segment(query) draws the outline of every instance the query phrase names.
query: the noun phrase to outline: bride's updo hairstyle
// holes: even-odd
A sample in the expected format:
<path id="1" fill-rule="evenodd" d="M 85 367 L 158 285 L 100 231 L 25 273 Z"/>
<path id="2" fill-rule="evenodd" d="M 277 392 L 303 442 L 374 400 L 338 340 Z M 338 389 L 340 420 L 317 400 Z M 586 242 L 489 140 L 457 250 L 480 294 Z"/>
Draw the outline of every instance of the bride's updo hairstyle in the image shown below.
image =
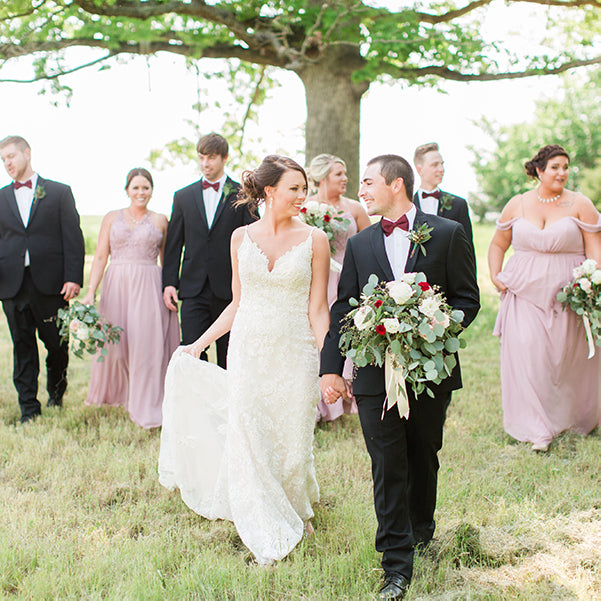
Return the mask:
<path id="1" fill-rule="evenodd" d="M 242 182 L 240 191 L 235 206 L 246 205 L 250 207 L 252 213 L 256 215 L 259 204 L 265 201 L 265 187 L 276 187 L 285 171 L 295 170 L 301 173 L 307 184 L 307 176 L 303 168 L 293 160 L 287 157 L 278 155 L 267 155 L 257 169 L 253 170 L 247 170 L 242 173 Z"/>
<path id="2" fill-rule="evenodd" d="M 547 145 L 542 147 L 533 158 L 525 163 L 525 171 L 528 176 L 534 179 L 539 179 L 538 170 L 543 171 L 546 169 L 549 160 L 557 156 L 565 156 L 570 162 L 570 157 L 563 147 L 556 145 Z"/>

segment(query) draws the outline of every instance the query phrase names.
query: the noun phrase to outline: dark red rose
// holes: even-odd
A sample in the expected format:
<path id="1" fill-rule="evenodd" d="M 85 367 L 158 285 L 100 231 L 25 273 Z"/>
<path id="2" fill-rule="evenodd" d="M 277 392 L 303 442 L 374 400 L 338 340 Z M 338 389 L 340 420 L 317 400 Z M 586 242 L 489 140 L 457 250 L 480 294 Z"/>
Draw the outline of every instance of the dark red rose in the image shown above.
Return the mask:
<path id="1" fill-rule="evenodd" d="M 386 333 L 386 329 L 384 325 L 383 324 L 379 324 L 376 328 L 376 330 L 377 334 L 381 335 L 385 335 Z"/>
<path id="2" fill-rule="evenodd" d="M 419 282 L 419 287 L 423 290 L 421 291 L 426 291 L 430 289 L 432 287 L 426 282 Z"/>
<path id="3" fill-rule="evenodd" d="M 376 308 L 378 308 L 382 306 L 383 305 L 383 301 L 379 299 L 375 301 L 374 306 Z"/>
<path id="4" fill-rule="evenodd" d="M 325 223 L 330 222 L 331 218 L 331 216 L 330 215 L 326 213 L 324 216 L 324 221 L 327 222 Z"/>
<path id="5" fill-rule="evenodd" d="M 302 207 L 300 210 L 301 213 L 306 213 L 307 211 L 306 207 Z"/>

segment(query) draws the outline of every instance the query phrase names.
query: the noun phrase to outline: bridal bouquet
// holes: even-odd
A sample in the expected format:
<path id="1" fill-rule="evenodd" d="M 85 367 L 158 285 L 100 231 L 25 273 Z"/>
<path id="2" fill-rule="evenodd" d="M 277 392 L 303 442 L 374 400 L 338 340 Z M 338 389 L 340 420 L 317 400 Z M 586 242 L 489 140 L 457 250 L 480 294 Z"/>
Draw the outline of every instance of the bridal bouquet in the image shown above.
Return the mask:
<path id="1" fill-rule="evenodd" d="M 303 221 L 309 225 L 314 226 L 325 232 L 329 239 L 331 253 L 335 252 L 334 244 L 336 233 L 342 231 L 346 230 L 351 220 L 339 216 L 331 205 L 313 200 L 308 200 L 300 210 L 300 216 Z"/>
<path id="2" fill-rule="evenodd" d="M 589 347 L 589 359 L 595 354 L 594 345 L 601 346 L 601 270 L 597 266 L 596 260 L 586 259 L 583 263 L 573 269 L 573 279 L 563 289 L 559 291 L 556 298 L 563 305 L 564 309 L 568 307 L 582 318 Z"/>
<path id="3" fill-rule="evenodd" d="M 350 298 L 350 304 L 356 308 L 349 312 L 343 321 L 340 347 L 357 367 L 374 365 L 385 368 L 388 409 L 398 401 L 400 414 L 406 417 L 409 412 L 406 390 L 406 382 L 411 386 L 416 396 L 425 391 L 431 396 L 435 396 L 428 386 L 438 384 L 450 375 L 457 362 L 455 354 L 466 343 L 457 337 L 462 330 L 463 312 L 451 308 L 437 288 L 429 285 L 423 273 L 405 273 L 401 279 L 380 284 L 376 275 L 372 274 L 363 289 L 360 300 Z"/>
<path id="4" fill-rule="evenodd" d="M 84 353 L 95 354 L 100 351 L 97 361 L 103 362 L 108 350 L 104 346 L 109 343 L 118 343 L 120 339 L 121 328 L 105 321 L 93 305 L 85 305 L 76 300 L 67 308 L 58 310 L 57 321 L 59 328 L 59 334 L 63 341 L 71 339 L 71 349 L 77 357 L 82 358 Z"/>

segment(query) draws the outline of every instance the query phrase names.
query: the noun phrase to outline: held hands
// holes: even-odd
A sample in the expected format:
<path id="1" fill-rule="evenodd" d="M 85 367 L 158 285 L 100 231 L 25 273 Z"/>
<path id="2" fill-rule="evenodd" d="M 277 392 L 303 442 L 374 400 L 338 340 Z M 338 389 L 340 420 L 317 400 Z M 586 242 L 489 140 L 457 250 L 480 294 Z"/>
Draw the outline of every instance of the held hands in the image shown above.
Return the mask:
<path id="1" fill-rule="evenodd" d="M 352 399 L 352 393 L 350 389 L 350 384 L 338 374 L 325 374 L 321 376 L 320 383 L 320 388 L 324 401 L 328 404 L 333 404 L 341 397 L 348 400 Z"/>
<path id="2" fill-rule="evenodd" d="M 176 288 L 173 286 L 165 286 L 163 293 L 163 297 L 164 303 L 167 308 L 172 311 L 178 311 L 178 296 Z"/>
<path id="3" fill-rule="evenodd" d="M 69 301 L 74 298 L 77 297 L 80 291 L 80 288 L 79 284 L 71 282 L 65 282 L 60 292 L 63 297 L 65 301 Z"/>

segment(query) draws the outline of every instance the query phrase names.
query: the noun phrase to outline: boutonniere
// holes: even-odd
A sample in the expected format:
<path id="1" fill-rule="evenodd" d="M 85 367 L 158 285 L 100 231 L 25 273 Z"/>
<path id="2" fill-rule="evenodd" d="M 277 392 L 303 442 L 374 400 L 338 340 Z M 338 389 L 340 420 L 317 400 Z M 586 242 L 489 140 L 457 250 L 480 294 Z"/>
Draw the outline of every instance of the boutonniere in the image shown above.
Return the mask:
<path id="1" fill-rule="evenodd" d="M 423 223 L 408 232 L 408 238 L 413 245 L 410 258 L 412 258 L 417 248 L 419 247 L 425 257 L 426 255 L 426 251 L 424 244 L 432 238 L 430 232 L 434 229 L 426 223 Z"/>
<path id="2" fill-rule="evenodd" d="M 441 191 L 440 197 L 439 200 L 439 205 L 440 211 L 450 210 L 452 208 L 452 204 L 453 198 L 451 195 Z"/>
<path id="3" fill-rule="evenodd" d="M 227 198 L 230 194 L 234 192 L 235 190 L 234 186 L 232 185 L 230 181 L 226 181 L 223 188 L 223 199 Z"/>
<path id="4" fill-rule="evenodd" d="M 39 200 L 43 199 L 46 195 L 46 191 L 45 188 L 41 185 L 37 185 L 35 189 L 33 198 L 34 204 Z"/>

